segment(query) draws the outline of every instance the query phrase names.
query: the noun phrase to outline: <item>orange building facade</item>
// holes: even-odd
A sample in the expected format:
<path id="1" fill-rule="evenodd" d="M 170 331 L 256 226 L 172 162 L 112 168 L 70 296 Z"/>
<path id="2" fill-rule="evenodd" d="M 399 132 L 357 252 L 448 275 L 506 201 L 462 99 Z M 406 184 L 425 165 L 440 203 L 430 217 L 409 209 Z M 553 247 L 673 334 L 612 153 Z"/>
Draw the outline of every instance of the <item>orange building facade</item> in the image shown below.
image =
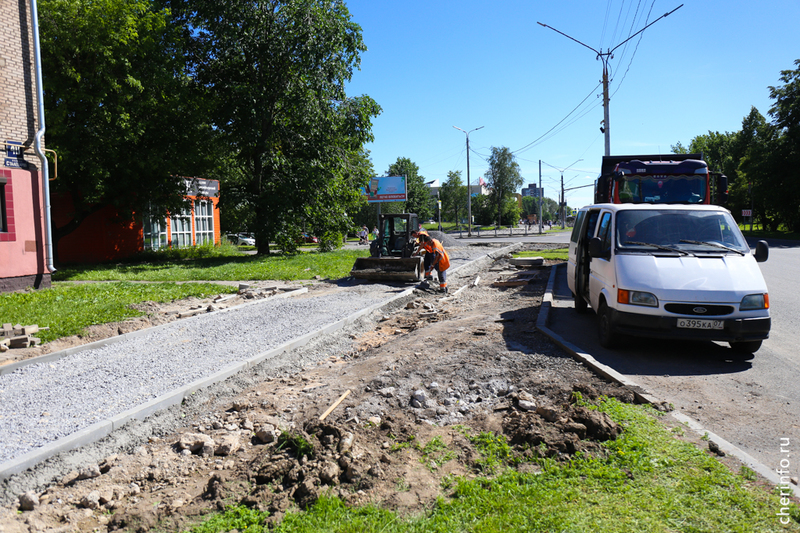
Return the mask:
<path id="1" fill-rule="evenodd" d="M 123 221 L 112 206 L 107 206 L 91 215 L 74 231 L 59 240 L 57 254 L 59 263 L 68 264 L 103 262 L 126 259 L 146 250 L 154 250 L 171 247 L 195 246 L 209 243 L 216 244 L 220 243 L 219 188 L 218 180 L 186 178 L 187 198 L 190 202 L 190 207 L 165 219 L 152 217 L 137 217 L 137 221 Z M 71 200 L 68 196 L 57 196 L 53 202 L 53 221 L 56 227 L 67 223 L 73 210 Z"/>

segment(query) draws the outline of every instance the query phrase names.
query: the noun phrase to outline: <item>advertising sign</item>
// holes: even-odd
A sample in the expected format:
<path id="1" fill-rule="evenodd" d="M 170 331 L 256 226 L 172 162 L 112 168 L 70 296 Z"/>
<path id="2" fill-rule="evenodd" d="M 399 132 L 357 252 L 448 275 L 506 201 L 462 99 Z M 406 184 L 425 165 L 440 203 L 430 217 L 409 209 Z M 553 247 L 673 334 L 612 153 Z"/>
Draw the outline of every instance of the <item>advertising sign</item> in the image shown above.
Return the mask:
<path id="1" fill-rule="evenodd" d="M 385 176 L 381 177 L 373 177 L 367 187 L 361 188 L 362 194 L 367 195 L 369 203 L 406 201 L 407 197 L 406 184 L 406 180 L 404 176 Z"/>

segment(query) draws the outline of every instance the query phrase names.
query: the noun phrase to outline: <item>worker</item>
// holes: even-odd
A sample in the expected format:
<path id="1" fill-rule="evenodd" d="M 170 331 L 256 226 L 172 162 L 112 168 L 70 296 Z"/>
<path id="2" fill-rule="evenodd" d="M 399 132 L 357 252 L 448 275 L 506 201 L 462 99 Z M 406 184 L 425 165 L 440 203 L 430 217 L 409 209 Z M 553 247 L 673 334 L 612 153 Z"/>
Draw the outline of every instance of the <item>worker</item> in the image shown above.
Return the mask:
<path id="1" fill-rule="evenodd" d="M 426 282 L 428 277 L 432 277 L 432 272 L 435 268 L 438 274 L 440 291 L 448 293 L 446 277 L 446 272 L 450 265 L 449 255 L 439 241 L 431 237 L 427 233 L 418 235 L 421 247 L 425 250 L 425 270 Z"/>
<path id="2" fill-rule="evenodd" d="M 432 279 L 432 273 L 428 272 L 428 268 L 433 257 L 432 254 L 425 254 L 425 248 L 422 246 L 421 235 L 429 236 L 426 229 L 420 224 L 417 230 L 411 230 L 411 236 L 417 241 L 415 250 L 412 254 L 412 257 L 419 256 L 424 254 L 424 258 L 425 282 L 427 282 Z"/>

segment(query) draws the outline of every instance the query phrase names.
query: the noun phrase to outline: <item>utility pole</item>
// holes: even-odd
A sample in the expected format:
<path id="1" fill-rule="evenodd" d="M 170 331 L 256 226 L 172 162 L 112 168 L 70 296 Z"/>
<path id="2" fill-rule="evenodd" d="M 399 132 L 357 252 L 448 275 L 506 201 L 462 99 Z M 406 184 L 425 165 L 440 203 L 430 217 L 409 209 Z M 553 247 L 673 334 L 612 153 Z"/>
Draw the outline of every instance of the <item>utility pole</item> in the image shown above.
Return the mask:
<path id="1" fill-rule="evenodd" d="M 666 17 L 681 8 L 684 4 L 681 5 L 650 23 L 615 46 L 605 52 L 599 51 L 572 37 L 541 22 L 536 22 L 542 26 L 548 28 L 591 50 L 597 54 L 597 58 L 603 62 L 603 95 L 604 117 L 603 123 L 601 130 L 605 136 L 605 155 L 610 157 L 610 131 L 609 94 L 608 63 L 610 59 L 613 59 L 613 52 L 634 37 L 639 34 L 659 20 Z"/>
<path id="2" fill-rule="evenodd" d="M 467 191 L 468 195 L 467 198 L 468 220 L 468 237 L 472 237 L 471 230 L 472 223 L 471 208 L 471 188 L 470 177 L 469 154 L 470 151 L 469 146 L 469 133 L 476 131 L 484 127 L 484 125 L 469 131 L 464 130 L 455 126 L 452 126 L 456 129 L 465 133 L 466 135 L 466 144 L 467 166 Z"/>
<path id="3" fill-rule="evenodd" d="M 542 186 L 542 178 L 541 165 L 542 161 L 539 159 L 539 189 L 538 193 L 539 213 L 539 234 L 541 235 L 543 231 L 542 212 L 543 195 Z"/>
<path id="4" fill-rule="evenodd" d="M 582 159 L 578 159 L 566 168 L 562 169 L 549 164 L 545 162 L 543 163 L 560 172 L 561 176 L 561 192 L 559 206 L 559 210 L 561 221 L 561 226 L 563 230 L 565 227 L 565 203 L 564 188 L 563 173 L 570 168 L 579 162 L 584 160 Z M 540 170 L 542 161 L 540 159 Z"/>

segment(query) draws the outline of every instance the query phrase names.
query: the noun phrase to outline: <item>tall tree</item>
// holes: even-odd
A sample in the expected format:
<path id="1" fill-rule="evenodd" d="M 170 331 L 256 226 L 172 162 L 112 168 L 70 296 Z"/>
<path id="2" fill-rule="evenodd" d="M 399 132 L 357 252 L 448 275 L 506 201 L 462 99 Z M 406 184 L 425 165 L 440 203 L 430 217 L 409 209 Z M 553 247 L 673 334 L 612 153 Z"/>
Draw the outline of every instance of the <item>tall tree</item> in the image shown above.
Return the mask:
<path id="1" fill-rule="evenodd" d="M 520 168 L 512 152 L 506 147 L 491 147 L 492 152 L 488 161 L 489 167 L 484 176 L 491 191 L 489 196 L 492 204 L 497 208 L 497 224 L 501 225 L 504 212 L 508 210 L 503 208 L 509 198 L 522 186 L 524 180 L 520 173 Z"/>
<path id="2" fill-rule="evenodd" d="M 430 200 L 430 189 L 425 183 L 424 177 L 419 174 L 419 167 L 407 157 L 398 157 L 397 161 L 389 166 L 387 171 L 389 175 L 406 177 L 407 196 L 406 207 L 406 212 L 417 214 L 420 220 L 427 220 L 432 217 L 433 212 Z"/>
<path id="3" fill-rule="evenodd" d="M 772 190 L 779 198 L 783 220 L 792 231 L 800 230 L 800 181 L 797 170 L 800 166 L 800 58 L 795 63 L 796 69 L 781 71 L 780 80 L 784 85 L 769 87 L 771 97 L 775 101 L 769 112 L 775 126 L 780 133 L 772 154 L 773 161 Z"/>
<path id="4" fill-rule="evenodd" d="M 459 228 L 462 215 L 466 216 L 467 198 L 467 190 L 465 185 L 463 184 L 460 171 L 449 171 L 447 180 L 440 188 L 440 199 L 442 203 L 443 219 L 454 221 Z"/>
<path id="5" fill-rule="evenodd" d="M 124 219 L 148 210 L 161 216 L 184 205 L 185 185 L 180 177 L 201 175 L 212 164 L 214 133 L 208 122 L 203 94 L 193 87 L 186 68 L 184 35 L 173 23 L 168 10 L 158 9 L 149 0 L 41 0 L 40 16 L 45 107 L 48 113 L 47 145 L 59 154 L 60 164 L 58 179 L 53 182 L 54 195 L 69 193 L 75 206 L 72 219 L 53 229 L 55 241 L 77 228 L 87 216 L 105 205 L 112 204 Z"/>
<path id="6" fill-rule="evenodd" d="M 360 64 L 360 54 L 366 50 L 359 25 L 353 22 L 343 0 L 255 0 L 248 2 L 220 2 L 216 0 L 175 0 L 168 3 L 190 23 L 196 43 L 195 68 L 198 82 L 215 96 L 214 124 L 226 139 L 245 175 L 247 195 L 241 199 L 252 208 L 259 253 L 269 252 L 269 242 L 275 240 L 283 250 L 294 250 L 295 238 L 304 224 L 312 226 L 322 235 L 323 248 L 341 241 L 336 237 L 351 225 L 347 211 L 355 212 L 362 201 L 358 192 L 372 174 L 364 144 L 373 140 L 371 118 L 380 114 L 380 106 L 366 95 L 348 99 L 344 87 Z"/>

